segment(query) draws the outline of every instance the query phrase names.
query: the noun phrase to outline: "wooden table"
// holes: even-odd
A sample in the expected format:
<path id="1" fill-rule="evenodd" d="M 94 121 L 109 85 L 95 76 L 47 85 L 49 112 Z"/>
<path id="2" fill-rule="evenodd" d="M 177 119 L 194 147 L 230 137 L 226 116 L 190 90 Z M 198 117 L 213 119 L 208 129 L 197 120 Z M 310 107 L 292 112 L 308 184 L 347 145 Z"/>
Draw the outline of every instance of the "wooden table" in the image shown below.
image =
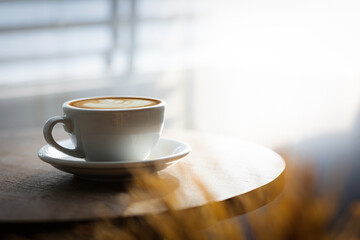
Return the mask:
<path id="1" fill-rule="evenodd" d="M 281 190 L 284 178 L 285 163 L 281 157 L 267 148 L 248 142 L 230 138 L 196 132 L 165 132 L 164 136 L 188 142 L 192 147 L 192 153 L 184 158 L 177 164 L 159 172 L 157 176 L 158 184 L 164 186 L 159 194 L 154 194 L 139 186 L 135 186 L 133 181 L 127 182 L 115 182 L 109 183 L 88 181 L 77 178 L 70 174 L 62 172 L 43 162 L 37 156 L 38 149 L 45 144 L 41 129 L 30 129 L 32 130 L 4 131 L 0 132 L 0 223 L 28 223 L 71 222 L 87 220 L 93 220 L 106 217 L 117 218 L 125 218 L 163 212 L 167 210 L 159 202 L 164 197 L 177 195 L 180 200 L 174 207 L 174 211 L 182 211 L 195 210 L 213 203 L 221 202 L 241 205 L 235 214 L 241 214 L 264 205 L 276 197 Z M 61 133 L 57 133 L 62 138 L 66 136 Z"/>

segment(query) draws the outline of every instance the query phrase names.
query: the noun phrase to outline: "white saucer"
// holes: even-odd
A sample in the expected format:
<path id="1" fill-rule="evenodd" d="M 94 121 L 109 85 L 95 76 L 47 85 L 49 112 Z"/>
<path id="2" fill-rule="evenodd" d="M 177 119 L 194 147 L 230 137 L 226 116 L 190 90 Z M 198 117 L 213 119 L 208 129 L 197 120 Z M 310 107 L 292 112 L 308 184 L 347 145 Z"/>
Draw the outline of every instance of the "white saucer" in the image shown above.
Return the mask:
<path id="1" fill-rule="evenodd" d="M 149 157 L 145 160 L 133 161 L 105 162 L 88 162 L 81 158 L 72 157 L 61 152 L 49 145 L 45 145 L 37 152 L 40 159 L 52 165 L 58 169 L 75 175 L 82 178 L 99 181 L 120 180 L 128 178 L 135 172 L 147 171 L 154 172 L 161 170 L 175 163 L 180 159 L 190 153 L 191 148 L 188 144 L 178 141 L 169 139 L 161 138 L 153 149 Z M 59 141 L 60 145 L 70 148 L 74 148 L 74 146 L 69 139 Z"/>

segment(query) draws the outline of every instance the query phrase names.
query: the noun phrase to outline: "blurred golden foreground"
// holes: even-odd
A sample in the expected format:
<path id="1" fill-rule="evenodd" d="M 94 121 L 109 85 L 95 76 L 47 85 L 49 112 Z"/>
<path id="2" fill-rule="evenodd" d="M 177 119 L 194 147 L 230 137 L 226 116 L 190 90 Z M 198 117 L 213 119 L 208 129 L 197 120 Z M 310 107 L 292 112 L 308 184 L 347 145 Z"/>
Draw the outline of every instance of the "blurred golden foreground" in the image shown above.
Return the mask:
<path id="1" fill-rule="evenodd" d="M 285 187 L 279 182 L 278 190 L 283 190 L 272 202 L 256 210 L 251 211 L 257 204 L 258 199 L 264 199 L 254 195 L 248 203 L 243 200 L 227 202 L 214 202 L 203 207 L 184 211 L 175 211 L 176 207 L 182 200 L 181 192 L 176 194 L 168 191 L 169 184 L 162 180 L 158 176 L 144 173 L 134 178 L 129 189 L 131 198 L 142 199 L 147 196 L 159 199 L 160 208 L 167 209 L 163 213 L 139 218 L 135 217 L 121 220 L 117 219 L 104 219 L 98 222 L 71 224 L 68 228 L 43 230 L 46 232 L 21 235 L 13 234 L 6 234 L 3 239 L 37 239 L 41 240 L 52 239 L 66 240 L 79 239 L 109 240 L 156 239 L 257 239 L 261 240 L 265 239 L 360 239 L 360 202 L 353 202 L 345 211 L 340 213 L 338 207 L 339 199 L 342 193 L 342 179 L 338 177 L 327 183 L 328 188 L 319 188 L 315 166 L 309 165 L 300 167 L 287 160 L 287 168 L 285 176 Z M 212 199 L 211 195 L 198 179 L 193 179 L 197 186 L 208 200 Z M 238 214 L 248 209 L 249 213 L 238 216 Z M 119 201 L 126 201 L 119 195 Z"/>

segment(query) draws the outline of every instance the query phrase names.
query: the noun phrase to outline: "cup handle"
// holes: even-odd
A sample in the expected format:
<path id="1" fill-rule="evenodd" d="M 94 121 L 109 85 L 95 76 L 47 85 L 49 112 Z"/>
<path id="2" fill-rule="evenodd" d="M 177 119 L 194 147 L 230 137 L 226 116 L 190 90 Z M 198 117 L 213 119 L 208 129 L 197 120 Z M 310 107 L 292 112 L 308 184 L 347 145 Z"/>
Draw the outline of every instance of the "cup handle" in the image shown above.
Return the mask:
<path id="1" fill-rule="evenodd" d="M 58 123 L 63 123 L 65 126 L 66 131 L 71 132 L 73 131 L 73 124 L 71 120 L 65 117 L 56 116 L 49 119 L 48 119 L 43 128 L 43 133 L 44 137 L 48 144 L 60 151 L 68 155 L 73 156 L 79 158 L 83 158 L 85 157 L 83 153 L 79 150 L 77 146 L 73 149 L 66 148 L 58 144 L 54 139 L 52 135 L 52 131 L 54 126 Z"/>

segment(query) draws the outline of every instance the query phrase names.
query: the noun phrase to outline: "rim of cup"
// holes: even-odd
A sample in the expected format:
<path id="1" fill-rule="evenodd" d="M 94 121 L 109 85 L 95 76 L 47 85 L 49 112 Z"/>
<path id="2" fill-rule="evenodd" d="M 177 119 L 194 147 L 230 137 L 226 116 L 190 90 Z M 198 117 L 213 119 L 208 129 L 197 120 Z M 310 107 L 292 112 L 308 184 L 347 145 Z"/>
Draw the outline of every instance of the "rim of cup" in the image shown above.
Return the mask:
<path id="1" fill-rule="evenodd" d="M 114 95 L 110 95 L 106 96 L 97 96 L 80 98 L 74 99 L 67 101 L 63 104 L 63 108 L 65 108 L 82 111 L 116 111 L 114 112 L 121 111 L 135 111 L 154 108 L 162 107 L 166 105 L 166 103 L 164 100 L 157 98 L 142 96 L 132 96 Z M 115 109 L 109 109 L 101 108 L 103 109 L 97 108 L 98 109 L 92 108 L 86 108 L 76 107 L 69 104 L 76 101 L 86 100 L 97 99 L 101 99 L 112 98 L 124 98 L 143 99 L 147 99 L 156 101 L 160 102 L 158 104 L 147 106 L 133 108 Z"/>

